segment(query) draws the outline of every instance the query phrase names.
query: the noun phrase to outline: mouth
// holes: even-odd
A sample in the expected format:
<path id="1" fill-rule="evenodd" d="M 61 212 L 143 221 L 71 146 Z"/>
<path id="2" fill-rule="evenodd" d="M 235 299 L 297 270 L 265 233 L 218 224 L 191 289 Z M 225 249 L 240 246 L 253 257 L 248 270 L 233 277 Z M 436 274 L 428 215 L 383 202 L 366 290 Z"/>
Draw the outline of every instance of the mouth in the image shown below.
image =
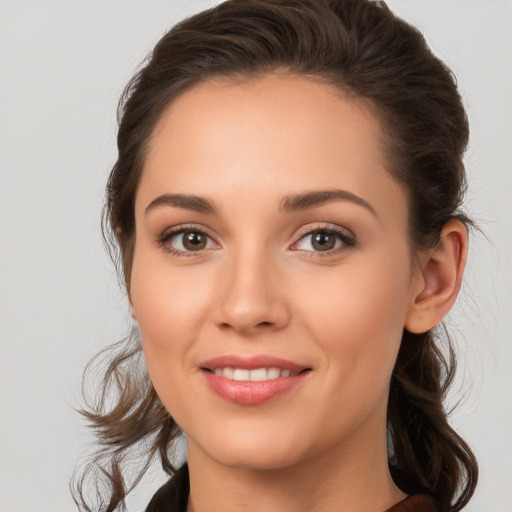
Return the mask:
<path id="1" fill-rule="evenodd" d="M 235 381 L 247 381 L 258 382 L 294 376 L 298 374 L 309 370 L 307 367 L 299 372 L 293 371 L 289 369 L 281 369 L 276 367 L 251 369 L 224 367 L 226 368 L 219 368 L 211 369 L 205 368 L 203 369 L 218 376 L 222 376 Z"/>
<path id="2" fill-rule="evenodd" d="M 211 390 L 221 397 L 236 404 L 251 405 L 261 404 L 293 390 L 311 372 L 313 368 L 270 356 L 243 357 L 235 356 L 223 356 L 203 362 L 200 366 L 200 370 Z"/>

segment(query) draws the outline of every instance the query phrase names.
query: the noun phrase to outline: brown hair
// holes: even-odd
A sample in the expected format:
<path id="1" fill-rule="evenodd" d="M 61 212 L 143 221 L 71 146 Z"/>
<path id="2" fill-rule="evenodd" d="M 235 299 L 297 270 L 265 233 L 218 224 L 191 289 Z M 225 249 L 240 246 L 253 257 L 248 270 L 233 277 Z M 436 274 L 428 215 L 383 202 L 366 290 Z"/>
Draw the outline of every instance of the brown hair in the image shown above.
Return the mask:
<path id="1" fill-rule="evenodd" d="M 445 222 L 457 218 L 467 225 L 471 222 L 460 210 L 465 188 L 465 173 L 462 159 L 468 140 L 467 118 L 451 71 L 429 50 L 420 32 L 393 14 L 382 1 L 360 0 L 230 0 L 184 20 L 163 36 L 141 69 L 127 85 L 119 106 L 118 158 L 108 181 L 104 223 L 113 260 L 122 268 L 128 293 L 135 236 L 134 201 L 150 137 L 165 107 L 180 94 L 201 82 L 215 78 L 245 80 L 277 71 L 317 79 L 369 104 L 384 129 L 389 172 L 408 190 L 410 238 L 413 249 L 435 246 Z M 469 447 L 450 426 L 442 403 L 455 371 L 455 359 L 449 338 L 442 327 L 417 336 L 405 331 L 391 381 L 388 410 L 389 462 L 395 483 L 407 493 L 427 492 L 437 500 L 441 511 L 461 511 L 473 494 L 478 474 L 477 463 Z M 168 453 L 179 429 L 156 395 L 143 366 L 140 341 L 135 335 L 103 351 L 107 363 L 98 400 L 87 402 L 88 410 L 81 411 L 99 435 L 100 447 L 94 459 L 74 482 L 74 497 L 81 510 L 91 510 L 82 491 L 89 478 L 95 478 L 101 510 L 114 511 L 142 476 L 153 458 L 159 455 L 165 473 L 174 474 Z M 125 465 L 138 445 L 144 462 L 131 483 L 126 482 Z M 115 243 L 115 232 L 121 249 Z"/>

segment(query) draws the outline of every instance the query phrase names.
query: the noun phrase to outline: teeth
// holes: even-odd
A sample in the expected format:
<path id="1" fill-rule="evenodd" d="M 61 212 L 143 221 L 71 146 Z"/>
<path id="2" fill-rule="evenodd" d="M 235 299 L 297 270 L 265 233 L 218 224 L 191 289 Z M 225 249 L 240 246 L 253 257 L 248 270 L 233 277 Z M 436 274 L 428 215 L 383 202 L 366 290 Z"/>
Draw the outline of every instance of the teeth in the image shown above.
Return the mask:
<path id="1" fill-rule="evenodd" d="M 223 376 L 236 381 L 263 381 L 292 376 L 297 373 L 290 370 L 283 370 L 273 367 L 271 368 L 260 368 L 251 370 L 236 368 L 217 368 L 212 371 L 216 375 Z"/>
<path id="2" fill-rule="evenodd" d="M 277 368 L 269 368 L 267 371 L 268 380 L 269 379 L 275 379 L 280 377 L 281 371 Z"/>
<path id="3" fill-rule="evenodd" d="M 232 368 L 224 368 L 223 371 L 221 368 L 221 372 L 222 371 L 224 376 L 228 378 L 233 379 L 234 373 L 234 369 Z"/>
<path id="4" fill-rule="evenodd" d="M 250 371 L 249 376 L 249 380 L 254 381 L 263 381 L 268 379 L 267 374 L 267 370 L 263 368 L 259 368 L 261 369 L 255 369 Z"/>
<path id="5" fill-rule="evenodd" d="M 236 381 L 244 381 L 249 380 L 250 374 L 250 370 L 240 369 L 236 368 L 238 369 L 234 369 L 234 373 L 232 379 Z"/>

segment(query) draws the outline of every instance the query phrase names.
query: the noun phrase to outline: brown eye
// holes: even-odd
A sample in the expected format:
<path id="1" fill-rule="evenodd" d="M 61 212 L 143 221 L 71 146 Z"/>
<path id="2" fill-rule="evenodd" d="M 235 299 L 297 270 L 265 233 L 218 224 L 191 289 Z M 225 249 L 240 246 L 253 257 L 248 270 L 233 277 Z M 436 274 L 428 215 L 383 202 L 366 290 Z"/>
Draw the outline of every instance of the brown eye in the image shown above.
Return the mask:
<path id="1" fill-rule="evenodd" d="M 293 249 L 308 252 L 312 254 L 317 253 L 326 253 L 334 255 L 343 250 L 356 245 L 356 241 L 354 237 L 348 230 L 331 228 L 318 228 L 307 232 L 293 245 Z"/>
<path id="2" fill-rule="evenodd" d="M 336 244 L 336 238 L 335 234 L 324 231 L 316 231 L 311 234 L 311 244 L 313 248 L 317 251 L 325 251 L 330 250 L 334 248 Z"/>
<path id="3" fill-rule="evenodd" d="M 219 248 L 212 238 L 200 229 L 195 229 L 190 228 L 186 229 L 180 229 L 166 234 L 161 238 L 160 243 L 163 247 L 165 247 L 176 255 L 184 255 L 205 250 Z"/>
<path id="4" fill-rule="evenodd" d="M 195 231 L 186 231 L 182 233 L 182 243 L 185 250 L 192 251 L 197 251 L 206 248 L 207 242 L 207 236 L 202 233 Z"/>

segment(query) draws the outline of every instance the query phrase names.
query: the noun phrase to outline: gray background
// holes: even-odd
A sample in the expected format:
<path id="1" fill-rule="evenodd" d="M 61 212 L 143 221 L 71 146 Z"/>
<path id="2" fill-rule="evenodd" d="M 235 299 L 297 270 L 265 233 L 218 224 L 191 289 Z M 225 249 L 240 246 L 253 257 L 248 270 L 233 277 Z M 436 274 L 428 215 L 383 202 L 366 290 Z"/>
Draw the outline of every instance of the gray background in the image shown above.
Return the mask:
<path id="1" fill-rule="evenodd" d="M 99 224 L 105 179 L 115 159 L 115 107 L 121 90 L 143 57 L 170 24 L 213 3 L 199 0 L 81 0 L 0 0 L 0 512 L 54 512 L 75 509 L 67 490 L 69 475 L 90 439 L 73 408 L 80 404 L 80 376 L 86 361 L 103 346 L 122 337 L 129 323 L 126 302 L 101 244 Z M 389 0 L 390 7 L 421 28 L 435 51 L 455 70 L 472 124 L 472 143 L 466 159 L 470 182 L 468 208 L 487 236 L 473 235 L 467 280 L 455 311 L 450 316 L 452 330 L 458 341 L 461 371 L 449 403 L 463 399 L 451 420 L 474 449 L 481 463 L 481 482 L 468 512 L 512 512 L 512 319 L 512 208 L 510 203 L 512 151 L 512 2 L 508 0 Z M 130 511 L 142 510 L 154 488 L 161 482 L 155 470 L 128 503 Z"/>

